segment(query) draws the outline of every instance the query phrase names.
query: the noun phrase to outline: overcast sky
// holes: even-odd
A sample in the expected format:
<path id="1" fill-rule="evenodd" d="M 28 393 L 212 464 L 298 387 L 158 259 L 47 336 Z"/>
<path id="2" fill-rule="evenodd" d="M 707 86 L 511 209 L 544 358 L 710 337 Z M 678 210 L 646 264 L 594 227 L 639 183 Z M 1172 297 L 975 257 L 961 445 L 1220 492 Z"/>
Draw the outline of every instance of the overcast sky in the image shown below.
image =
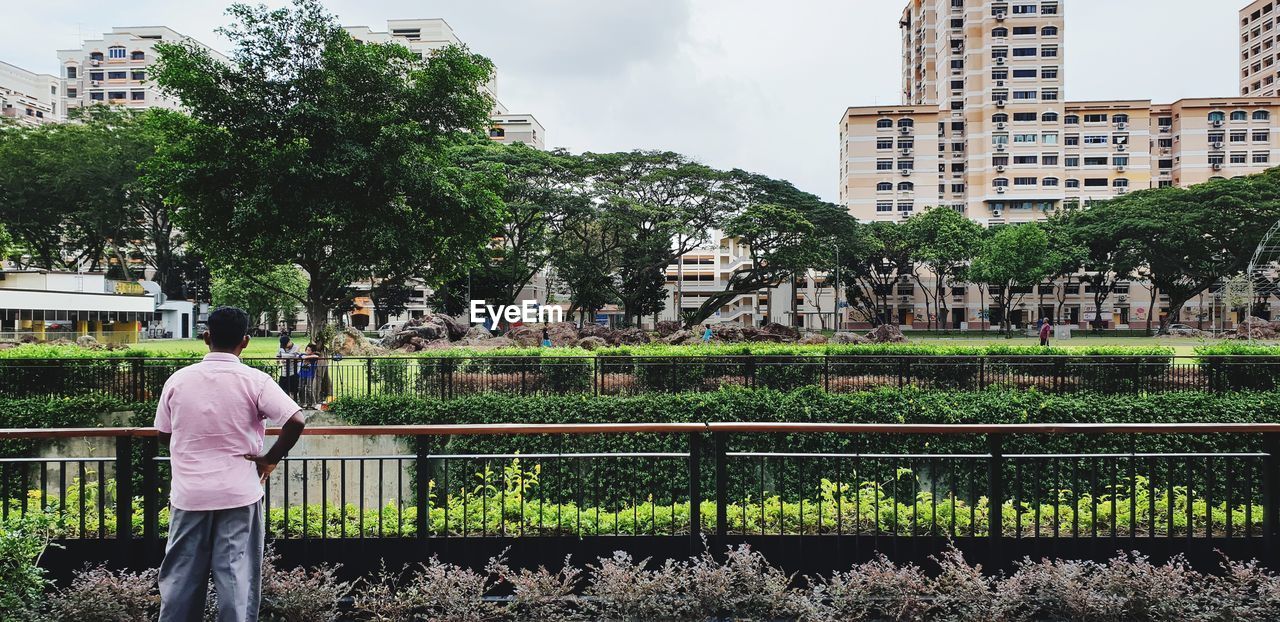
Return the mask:
<path id="1" fill-rule="evenodd" d="M 384 31 L 386 19 L 444 17 L 471 48 L 492 58 L 498 66 L 499 96 L 512 112 L 534 114 L 547 128 L 548 144 L 577 152 L 669 148 L 720 168 L 742 168 L 790 180 L 801 188 L 833 201 L 838 193 L 838 122 L 847 106 L 897 103 L 900 77 L 899 0 L 328 0 L 327 4 L 344 25 L 366 25 Z M 1066 0 L 1066 98 L 1074 100 L 1128 98 L 1170 101 L 1184 97 L 1228 96 L 1238 92 L 1238 10 L 1246 0 Z M 56 73 L 56 51 L 119 25 L 166 25 L 224 51 L 228 45 L 212 31 L 227 21 L 221 0 L 99 2 L 44 0 L 6 11 L 0 23 L 0 59 L 34 71 Z"/>

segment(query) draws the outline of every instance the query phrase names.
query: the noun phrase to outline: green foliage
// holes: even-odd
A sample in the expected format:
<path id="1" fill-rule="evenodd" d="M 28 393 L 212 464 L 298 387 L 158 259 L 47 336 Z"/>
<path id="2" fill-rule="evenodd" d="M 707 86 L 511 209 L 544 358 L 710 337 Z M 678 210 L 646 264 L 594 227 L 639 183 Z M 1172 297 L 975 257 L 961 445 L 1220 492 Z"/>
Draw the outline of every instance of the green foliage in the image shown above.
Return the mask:
<path id="1" fill-rule="evenodd" d="M 268 327 L 274 329 L 277 321 L 295 318 L 297 307 L 306 301 L 307 281 L 294 266 L 281 265 L 271 267 L 264 271 L 245 272 L 235 268 L 223 268 L 213 271 L 211 283 L 212 305 L 217 306 L 234 306 L 245 310 L 254 325 L 264 317 Z"/>
<path id="2" fill-rule="evenodd" d="M 37 512 L 0 523 L 0 622 L 28 622 L 34 618 L 38 607 L 42 603 L 44 592 L 48 584 L 44 572 L 38 565 L 39 559 L 50 545 L 50 541 L 53 536 L 53 526 L 50 517 Z"/>

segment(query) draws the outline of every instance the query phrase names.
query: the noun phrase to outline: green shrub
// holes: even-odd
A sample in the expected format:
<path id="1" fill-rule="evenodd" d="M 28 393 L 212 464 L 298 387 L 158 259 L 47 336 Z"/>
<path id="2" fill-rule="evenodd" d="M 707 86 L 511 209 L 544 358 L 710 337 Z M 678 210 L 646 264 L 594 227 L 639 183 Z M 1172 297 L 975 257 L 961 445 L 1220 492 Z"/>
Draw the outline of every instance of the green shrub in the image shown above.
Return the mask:
<path id="1" fill-rule="evenodd" d="M 50 545 L 53 523 L 49 516 L 34 512 L 21 517 L 15 517 L 4 523 L 0 523 L 0 622 L 28 622 L 36 617 L 37 608 L 43 600 L 43 594 L 48 584 L 44 572 L 38 565 L 39 559 Z"/>

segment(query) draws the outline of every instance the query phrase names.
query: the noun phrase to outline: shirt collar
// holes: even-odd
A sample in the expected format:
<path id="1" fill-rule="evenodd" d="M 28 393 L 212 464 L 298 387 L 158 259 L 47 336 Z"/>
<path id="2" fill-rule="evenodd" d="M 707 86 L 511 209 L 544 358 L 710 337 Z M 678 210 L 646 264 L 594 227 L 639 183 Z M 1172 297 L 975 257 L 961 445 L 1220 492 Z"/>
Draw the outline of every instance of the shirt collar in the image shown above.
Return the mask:
<path id="1" fill-rule="evenodd" d="M 231 362 L 238 362 L 241 360 L 236 355 L 228 353 L 214 352 L 210 352 L 203 357 L 202 361 Z"/>

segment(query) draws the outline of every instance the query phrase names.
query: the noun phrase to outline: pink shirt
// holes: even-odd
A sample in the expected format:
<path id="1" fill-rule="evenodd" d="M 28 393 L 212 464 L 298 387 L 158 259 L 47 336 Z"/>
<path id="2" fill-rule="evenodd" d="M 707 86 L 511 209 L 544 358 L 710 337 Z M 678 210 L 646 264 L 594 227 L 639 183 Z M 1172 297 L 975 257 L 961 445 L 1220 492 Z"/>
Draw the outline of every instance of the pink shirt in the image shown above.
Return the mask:
<path id="1" fill-rule="evenodd" d="M 266 373 L 243 364 L 235 355 L 224 353 L 209 353 L 198 363 L 176 371 L 165 384 L 159 400 L 154 426 L 162 432 L 171 433 L 170 450 L 172 475 L 170 500 L 173 507 L 191 512 L 236 508 L 255 503 L 263 497 L 263 491 L 254 463 L 245 459 L 245 455 L 257 455 L 263 452 L 265 422 L 281 425 L 301 409 Z"/>

